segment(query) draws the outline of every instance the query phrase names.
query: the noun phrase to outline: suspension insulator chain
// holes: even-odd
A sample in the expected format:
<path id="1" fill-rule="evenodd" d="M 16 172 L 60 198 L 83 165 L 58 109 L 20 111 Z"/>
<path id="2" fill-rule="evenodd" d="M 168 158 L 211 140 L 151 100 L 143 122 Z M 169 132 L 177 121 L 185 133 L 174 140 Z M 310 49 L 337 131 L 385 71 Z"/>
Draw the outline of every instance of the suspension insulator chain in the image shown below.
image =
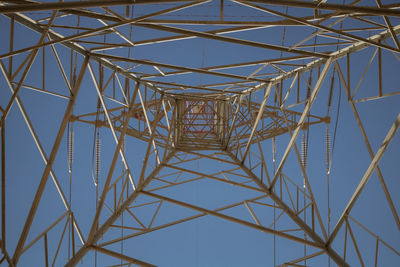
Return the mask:
<path id="1" fill-rule="evenodd" d="M 302 163 L 305 169 L 307 166 L 307 156 L 308 144 L 306 140 L 306 134 L 304 131 L 302 139 Z"/>
<path id="2" fill-rule="evenodd" d="M 330 138 L 329 129 L 330 128 L 326 127 L 326 139 L 325 137 L 326 145 L 326 162 L 327 174 L 330 174 L 330 155 L 331 145 Z"/>
<path id="3" fill-rule="evenodd" d="M 101 148 L 101 142 L 99 134 L 99 132 L 97 132 L 96 141 L 96 149 L 95 158 L 95 162 L 96 170 L 95 168 L 96 179 L 96 183 L 97 185 L 99 175 L 100 173 L 100 166 Z"/>
<path id="4" fill-rule="evenodd" d="M 74 137 L 73 126 L 71 122 L 68 127 L 69 127 L 68 136 L 67 135 L 68 159 L 68 165 L 69 173 L 73 172 L 72 171 L 72 167 L 74 150 Z"/>

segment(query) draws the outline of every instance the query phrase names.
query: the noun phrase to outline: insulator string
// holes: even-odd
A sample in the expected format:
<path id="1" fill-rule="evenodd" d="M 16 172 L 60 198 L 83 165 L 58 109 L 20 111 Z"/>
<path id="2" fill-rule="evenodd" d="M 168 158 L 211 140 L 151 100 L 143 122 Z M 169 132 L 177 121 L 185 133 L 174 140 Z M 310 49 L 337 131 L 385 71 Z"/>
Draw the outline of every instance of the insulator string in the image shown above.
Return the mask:
<path id="1" fill-rule="evenodd" d="M 101 142 L 100 138 L 99 131 L 97 131 L 96 140 L 96 151 L 95 155 L 96 155 L 95 159 L 95 163 L 96 169 L 95 167 L 96 181 L 96 186 L 98 183 L 98 179 L 100 172 L 100 168 L 101 146 Z"/>
<path id="2" fill-rule="evenodd" d="M 275 164 L 276 160 L 276 140 L 275 135 L 272 140 L 272 146 L 273 160 L 273 164 Z"/>
<path id="3" fill-rule="evenodd" d="M 302 158 L 302 163 L 304 167 L 305 170 L 307 166 L 307 159 L 308 147 L 308 143 L 306 139 L 306 131 L 303 131 L 302 142 L 301 144 L 302 146 L 301 154 Z M 303 186 L 305 187 L 305 183 Z"/>
<path id="4" fill-rule="evenodd" d="M 331 159 L 330 161 L 331 156 L 330 154 L 331 146 L 329 130 L 328 124 L 326 127 L 326 136 L 325 140 L 326 146 L 326 166 L 328 176 L 330 173 L 330 165 Z"/>
<path id="5" fill-rule="evenodd" d="M 93 183 L 97 188 L 98 183 L 98 179 L 100 172 L 100 151 L 101 147 L 99 130 L 98 125 L 99 121 L 100 109 L 100 100 L 98 99 L 97 107 L 97 111 L 96 115 L 94 133 L 93 139 L 92 154 L 92 177 Z"/>
<path id="6" fill-rule="evenodd" d="M 326 131 L 326 157 L 327 163 L 326 161 L 327 167 L 327 194 L 328 216 L 328 236 L 330 233 L 331 214 L 330 203 L 330 193 L 331 195 L 330 189 L 331 177 L 330 177 L 332 165 L 333 156 L 334 154 L 336 137 L 339 119 L 340 110 L 341 104 L 341 95 L 342 87 L 341 89 L 341 84 L 339 81 L 338 85 L 339 83 L 338 101 L 336 111 L 336 116 L 332 142 L 331 143 L 330 137 L 329 128 L 327 124 Z M 330 261 L 328 258 L 328 266 L 330 266 Z M 329 108 L 328 110 L 328 115 L 329 113 Z"/>
<path id="7" fill-rule="evenodd" d="M 67 140 L 68 158 L 68 167 L 69 173 L 72 173 L 72 165 L 74 157 L 74 136 L 73 125 L 72 123 L 68 123 L 68 133 Z"/>
<path id="8" fill-rule="evenodd" d="M 302 162 L 304 169 L 305 172 L 306 170 L 307 165 L 308 145 L 308 131 L 304 130 L 303 129 L 302 148 Z M 303 195 L 303 203 L 304 209 L 306 206 L 306 185 L 305 176 L 304 174 L 303 181 L 303 188 L 304 192 Z M 304 256 L 308 255 L 307 254 L 307 248 L 305 244 L 304 246 Z M 307 220 L 306 213 L 306 208 L 304 211 L 304 222 L 308 221 Z M 304 266 L 307 266 L 306 259 L 304 261 Z M 308 238 L 307 237 L 305 233 L 304 234 L 304 239 Z"/>
<path id="9" fill-rule="evenodd" d="M 72 141 L 71 135 L 72 137 L 71 131 L 72 133 L 72 127 L 70 122 L 68 122 L 67 129 L 67 161 L 68 165 L 69 181 L 69 198 L 68 203 L 69 201 L 69 206 L 71 209 L 71 204 L 72 196 L 71 192 L 72 186 L 71 180 L 72 180 Z M 72 231 L 68 230 L 68 259 L 70 259 L 71 241 L 71 232 Z M 69 217 L 69 221 L 71 218 L 72 217 Z M 69 223 L 72 223 L 70 220 Z"/>
<path id="10" fill-rule="evenodd" d="M 96 211 L 98 208 L 98 198 L 99 190 L 98 183 L 99 185 L 100 165 L 101 148 L 100 137 L 100 132 L 98 126 L 100 114 L 100 110 L 101 106 L 100 99 L 98 99 L 96 116 L 94 134 L 93 144 L 92 157 L 92 177 L 94 185 L 96 190 L 95 201 Z M 94 266 L 96 267 L 97 265 L 97 253 L 96 250 L 94 256 L 95 262 Z M 97 230 L 98 228 L 98 223 L 96 226 Z"/>

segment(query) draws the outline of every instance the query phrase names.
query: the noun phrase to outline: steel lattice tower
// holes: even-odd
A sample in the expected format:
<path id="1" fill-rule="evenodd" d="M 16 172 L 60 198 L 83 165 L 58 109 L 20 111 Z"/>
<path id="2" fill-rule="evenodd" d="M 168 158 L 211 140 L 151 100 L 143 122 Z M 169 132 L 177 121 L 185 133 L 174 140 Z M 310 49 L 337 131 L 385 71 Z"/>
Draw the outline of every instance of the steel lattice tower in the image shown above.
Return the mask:
<path id="1" fill-rule="evenodd" d="M 1 177 L 1 264 L 14 266 L 393 266 L 400 261 L 399 177 L 400 139 L 397 131 L 400 124 L 399 86 L 400 62 L 400 2 L 378 0 L 313 0 L 211 0 L 207 1 L 151 0 L 44 1 L 0 1 L 2 39 L 0 45 Z"/>

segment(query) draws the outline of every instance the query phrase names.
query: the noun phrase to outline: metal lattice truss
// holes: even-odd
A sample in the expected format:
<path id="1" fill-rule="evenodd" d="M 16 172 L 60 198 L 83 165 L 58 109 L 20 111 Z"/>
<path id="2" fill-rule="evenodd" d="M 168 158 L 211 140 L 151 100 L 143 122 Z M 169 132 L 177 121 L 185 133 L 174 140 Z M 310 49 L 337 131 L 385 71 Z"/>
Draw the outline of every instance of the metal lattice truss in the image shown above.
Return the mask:
<path id="1" fill-rule="evenodd" d="M 334 264 L 341 266 L 392 266 L 400 260 L 400 236 L 398 163 L 400 148 L 398 142 L 392 142 L 400 125 L 398 76 L 400 68 L 400 4 L 375 1 L 222 0 L 209 1 L 147 0 L 43 1 L 0 1 L 2 42 L 0 47 L 1 91 L 1 262 L 12 266 L 21 265 L 112 266 L 139 265 L 203 266 L 227 264 L 242 266 L 239 259 L 255 256 L 244 265 L 319 266 Z M 215 219 L 230 222 L 232 233 L 245 232 L 232 242 L 241 247 L 241 255 L 229 254 L 219 245 L 223 228 L 200 231 L 201 222 L 216 226 Z M 205 238 L 216 254 L 199 253 L 199 238 Z M 189 248 L 196 251 L 191 258 L 185 254 Z M 214 255 L 234 260 L 218 261 Z M 251 240 L 260 234 L 266 241 Z M 175 237 L 156 233 L 167 233 L 170 228 Z M 226 244 L 226 250 L 232 250 L 232 244 Z"/>

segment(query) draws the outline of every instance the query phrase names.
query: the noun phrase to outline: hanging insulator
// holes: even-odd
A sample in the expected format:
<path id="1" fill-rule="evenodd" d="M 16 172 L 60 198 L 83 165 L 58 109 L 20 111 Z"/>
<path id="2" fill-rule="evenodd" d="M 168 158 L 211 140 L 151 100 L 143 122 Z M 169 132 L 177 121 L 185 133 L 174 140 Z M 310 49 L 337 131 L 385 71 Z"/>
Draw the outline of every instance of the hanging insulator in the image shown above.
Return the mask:
<path id="1" fill-rule="evenodd" d="M 275 163 L 276 157 L 276 140 L 275 135 L 272 140 L 272 149 L 273 159 L 273 163 Z"/>
<path id="2" fill-rule="evenodd" d="M 101 147 L 101 143 L 100 139 L 99 132 L 97 132 L 96 141 L 96 149 L 95 158 L 95 162 L 96 170 L 95 168 L 96 180 L 96 184 L 97 186 L 98 179 L 100 172 L 100 165 Z"/>
<path id="3" fill-rule="evenodd" d="M 70 124 L 68 134 L 67 140 L 68 144 L 68 165 L 69 171 L 71 174 L 72 170 L 73 156 L 74 150 L 73 152 L 74 144 L 74 134 L 72 124 Z"/>
<path id="4" fill-rule="evenodd" d="M 302 152 L 301 157 L 302 155 L 302 163 L 305 169 L 306 169 L 307 163 L 307 155 L 308 145 L 306 141 L 306 134 L 304 131 L 302 141 Z"/>
<path id="5" fill-rule="evenodd" d="M 327 174 L 331 173 L 330 172 L 330 136 L 328 127 L 326 127 L 326 141 L 325 139 L 326 143 L 326 160 Z"/>

